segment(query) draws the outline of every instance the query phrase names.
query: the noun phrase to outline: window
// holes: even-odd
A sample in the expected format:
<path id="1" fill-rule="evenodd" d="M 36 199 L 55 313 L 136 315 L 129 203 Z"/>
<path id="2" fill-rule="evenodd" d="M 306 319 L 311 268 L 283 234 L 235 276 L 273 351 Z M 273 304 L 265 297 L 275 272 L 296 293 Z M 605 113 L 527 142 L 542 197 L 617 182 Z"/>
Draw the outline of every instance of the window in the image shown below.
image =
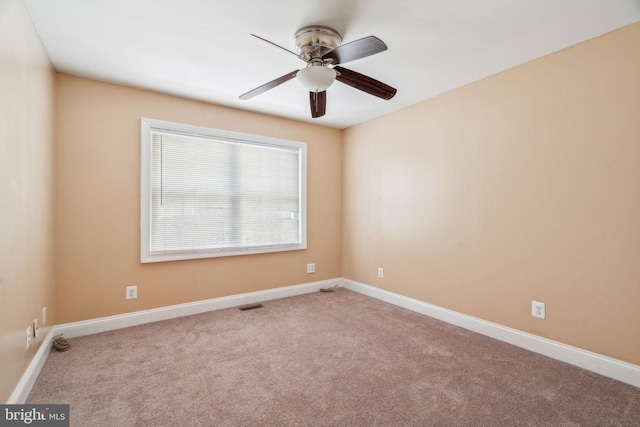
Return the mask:
<path id="1" fill-rule="evenodd" d="M 306 249 L 306 143 L 296 142 L 142 118 L 141 127 L 141 263 Z"/>

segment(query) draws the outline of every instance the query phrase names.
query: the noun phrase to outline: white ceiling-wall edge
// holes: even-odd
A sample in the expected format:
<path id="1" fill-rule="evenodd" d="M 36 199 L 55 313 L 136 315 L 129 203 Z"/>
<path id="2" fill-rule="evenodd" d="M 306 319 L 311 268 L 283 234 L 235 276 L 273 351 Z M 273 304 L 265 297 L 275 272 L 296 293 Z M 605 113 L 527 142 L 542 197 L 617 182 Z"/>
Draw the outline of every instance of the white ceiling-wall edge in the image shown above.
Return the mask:
<path id="1" fill-rule="evenodd" d="M 472 0 L 423 2 L 412 0 L 398 4 L 385 1 L 311 0 L 302 4 L 296 0 L 281 0 L 277 3 L 257 2 L 250 0 L 185 0 L 177 4 L 170 0 L 142 0 L 132 3 L 122 0 L 58 0 L 23 0 L 53 66 L 58 72 L 226 107 L 339 129 L 347 128 L 391 113 L 640 21 L 640 0 L 486 0 L 479 2 Z M 250 36 L 254 32 L 289 49 L 293 48 L 291 40 L 296 28 L 313 23 L 335 26 L 346 42 L 368 35 L 377 35 L 389 45 L 389 51 L 348 63 L 346 67 L 397 87 L 398 93 L 392 100 L 384 101 L 339 83 L 328 89 L 327 115 L 318 119 L 311 119 L 307 94 L 293 80 L 248 101 L 238 100 L 240 94 L 304 65 L 294 57 Z"/>
<path id="2" fill-rule="evenodd" d="M 588 39 L 579 41 L 573 44 L 569 43 L 559 49 L 546 53 L 542 53 L 538 56 L 530 59 L 525 62 L 517 62 L 510 65 L 506 65 L 498 71 L 492 71 L 473 79 L 461 81 L 454 85 L 440 86 L 441 90 L 429 92 L 425 98 L 409 97 L 409 102 L 403 102 L 395 108 L 389 109 L 382 113 L 356 121 L 346 121 L 342 122 L 338 119 L 329 120 L 325 117 L 318 118 L 304 117 L 309 111 L 300 112 L 281 104 L 253 105 L 247 104 L 244 108 L 240 108 L 233 102 L 224 102 L 220 99 L 177 91 L 168 90 L 160 85 L 133 85 L 121 80 L 111 80 L 107 77 L 98 75 L 80 75 L 63 69 L 59 70 L 52 66 L 56 72 L 97 81 L 174 97 L 237 110 L 250 112 L 273 117 L 342 130 L 382 117 L 392 114 L 401 110 L 430 100 L 441 95 L 457 90 L 535 61 L 545 57 L 553 55 L 619 30 L 627 26 L 640 22 L 640 11 L 638 11 L 638 18 L 617 28 L 599 33 Z"/>

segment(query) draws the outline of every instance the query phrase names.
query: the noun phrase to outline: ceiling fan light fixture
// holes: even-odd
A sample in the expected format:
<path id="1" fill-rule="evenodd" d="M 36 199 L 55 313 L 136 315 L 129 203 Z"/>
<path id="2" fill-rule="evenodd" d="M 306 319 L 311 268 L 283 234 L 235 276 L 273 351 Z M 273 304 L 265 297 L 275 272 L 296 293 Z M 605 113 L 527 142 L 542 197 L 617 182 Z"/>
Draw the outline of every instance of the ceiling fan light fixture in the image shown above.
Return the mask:
<path id="1" fill-rule="evenodd" d="M 329 88 L 335 80 L 337 74 L 335 70 L 322 65 L 315 65 L 313 64 L 297 72 L 297 81 L 306 89 L 310 92 L 322 92 Z"/>
<path id="2" fill-rule="evenodd" d="M 239 96 L 243 100 L 247 100 L 276 87 L 296 77 L 299 82 L 309 93 L 311 115 L 313 119 L 324 116 L 326 112 L 327 100 L 326 90 L 337 80 L 344 84 L 371 95 L 387 100 L 392 98 L 398 92 L 394 88 L 360 73 L 341 67 L 341 64 L 370 56 L 387 50 L 387 45 L 375 36 L 366 37 L 341 45 L 341 36 L 334 30 L 328 27 L 320 26 L 309 26 L 298 30 L 294 37 L 294 43 L 297 49 L 297 53 L 276 44 L 253 34 L 253 36 L 296 56 L 307 64 L 306 68 L 292 71 Z"/>

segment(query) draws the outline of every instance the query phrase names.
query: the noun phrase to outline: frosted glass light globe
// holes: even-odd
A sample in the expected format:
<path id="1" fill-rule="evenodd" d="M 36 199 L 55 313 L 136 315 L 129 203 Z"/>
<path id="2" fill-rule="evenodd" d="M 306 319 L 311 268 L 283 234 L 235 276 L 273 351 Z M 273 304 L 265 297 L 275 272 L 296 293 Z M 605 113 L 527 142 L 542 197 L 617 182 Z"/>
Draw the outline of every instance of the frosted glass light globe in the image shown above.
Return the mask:
<path id="1" fill-rule="evenodd" d="M 321 92 L 330 87 L 335 80 L 336 76 L 336 71 L 325 66 L 319 65 L 312 65 L 298 71 L 297 75 L 297 79 L 304 88 L 311 92 Z"/>

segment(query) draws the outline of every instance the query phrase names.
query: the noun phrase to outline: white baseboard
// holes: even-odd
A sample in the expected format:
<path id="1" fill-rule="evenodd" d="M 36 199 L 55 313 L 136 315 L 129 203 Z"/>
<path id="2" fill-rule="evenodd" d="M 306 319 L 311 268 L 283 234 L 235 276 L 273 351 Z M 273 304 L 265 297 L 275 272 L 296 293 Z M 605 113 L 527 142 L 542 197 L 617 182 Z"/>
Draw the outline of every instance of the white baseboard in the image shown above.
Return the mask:
<path id="1" fill-rule="evenodd" d="M 55 335 L 63 333 L 66 339 L 76 337 L 185 316 L 314 292 L 320 288 L 329 287 L 339 284 L 348 289 L 446 322 L 499 340 L 594 372 L 640 388 L 640 366 L 631 364 L 510 328 L 430 304 L 348 279 L 332 279 L 236 295 L 136 312 L 59 325 L 52 327 L 7 402 L 9 404 L 20 404 L 25 402 L 52 348 L 51 343 Z"/>
<path id="2" fill-rule="evenodd" d="M 54 326 L 49 331 L 44 338 L 38 350 L 28 366 L 27 369 L 16 386 L 13 392 L 6 403 L 9 404 L 24 404 L 26 401 L 31 390 L 51 351 L 53 338 L 56 334 Z"/>
<path id="3" fill-rule="evenodd" d="M 635 365 L 531 334 L 463 314 L 368 285 L 347 279 L 341 279 L 340 283 L 344 287 L 354 291 L 446 322 L 493 338 L 579 367 L 640 388 L 640 366 Z"/>
<path id="4" fill-rule="evenodd" d="M 8 400 L 7 404 L 21 404 L 25 402 L 51 350 L 54 335 L 63 334 L 65 338 L 70 338 L 98 333 L 132 326 L 217 310 L 309 293 L 317 291 L 321 288 L 334 286 L 340 283 L 340 279 L 327 280 L 235 295 L 141 311 L 58 325 L 52 327 Z"/>
<path id="5" fill-rule="evenodd" d="M 63 333 L 65 338 L 70 338 L 87 335 L 169 319 L 255 303 L 314 292 L 320 288 L 332 286 L 340 283 L 340 278 L 266 290 L 235 295 L 188 303 L 147 310 L 64 324 L 56 325 L 56 333 Z"/>

